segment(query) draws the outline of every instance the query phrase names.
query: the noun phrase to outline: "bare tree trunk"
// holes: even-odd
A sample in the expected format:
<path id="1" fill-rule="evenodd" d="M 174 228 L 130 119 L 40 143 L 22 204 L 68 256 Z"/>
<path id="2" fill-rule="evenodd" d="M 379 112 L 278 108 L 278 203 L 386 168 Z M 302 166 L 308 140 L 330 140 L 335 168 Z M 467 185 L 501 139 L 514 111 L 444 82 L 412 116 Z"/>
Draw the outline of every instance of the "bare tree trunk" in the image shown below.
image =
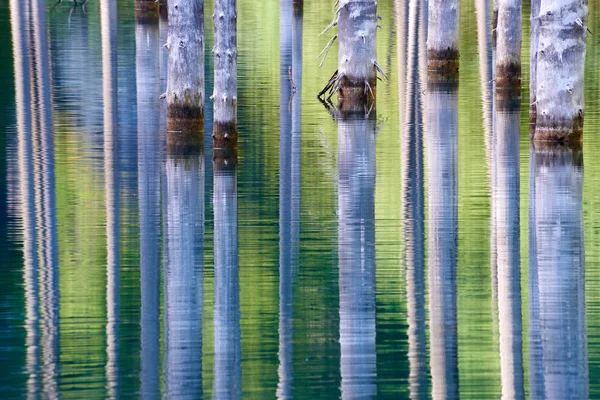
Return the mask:
<path id="1" fill-rule="evenodd" d="M 539 17 L 540 23 L 538 53 L 536 98 L 537 102 L 536 127 L 534 137 L 535 141 L 557 141 L 573 143 L 582 142 L 584 111 L 584 66 L 586 50 L 586 37 L 588 10 L 586 0 L 541 0 Z"/>
<path id="2" fill-rule="evenodd" d="M 373 0 L 341 0 L 340 5 L 338 23 L 339 46 L 338 55 L 339 99 L 362 99 L 375 98 L 377 75 L 376 58 L 377 2 Z"/>
<path id="3" fill-rule="evenodd" d="M 530 199 L 530 205 L 535 205 L 535 226 L 529 228 L 534 232 L 535 252 L 532 260 L 537 273 L 536 290 L 539 320 L 531 322 L 539 326 L 539 359 L 544 380 L 537 379 L 531 393 L 543 394 L 543 398 L 572 399 L 588 399 L 589 393 L 588 358 L 586 325 L 584 240 L 582 206 L 583 188 L 583 158 L 580 148 L 571 149 L 559 145 L 535 142 L 532 161 L 534 170 L 535 188 L 534 197 Z"/>
<path id="4" fill-rule="evenodd" d="M 139 18 L 136 13 L 136 59 L 138 158 L 138 186 L 140 241 L 141 326 L 141 361 L 140 394 L 143 399 L 160 399 L 160 259 L 161 229 L 160 218 L 161 198 L 161 163 L 160 128 L 160 66 L 159 62 L 161 50 L 159 32 L 158 18 Z"/>
<path id="5" fill-rule="evenodd" d="M 242 397 L 241 345 L 240 316 L 238 240 L 237 187 L 237 159 L 226 160 L 218 157 L 213 159 L 214 176 L 213 181 L 214 233 L 214 288 L 215 292 L 214 315 L 214 398 L 237 399 Z"/>
<path id="6" fill-rule="evenodd" d="M 434 80 L 436 76 L 444 80 L 458 77 L 459 57 L 459 30 L 460 0 L 429 0 L 428 11 L 428 29 L 427 46 L 428 68 L 429 74 Z"/>
<path id="7" fill-rule="evenodd" d="M 212 97 L 214 104 L 214 119 L 213 132 L 214 148 L 235 148 L 237 144 L 237 30 L 236 25 L 237 17 L 236 0 L 215 0 L 214 23 L 214 47 L 213 51 L 214 57 L 214 91 Z"/>
<path id="8" fill-rule="evenodd" d="M 427 162 L 429 225 L 428 250 L 430 350 L 431 357 L 432 397 L 436 399 L 457 399 L 459 395 L 458 352 L 457 307 L 458 187 L 458 89 L 456 84 L 446 85 L 442 87 L 435 83 L 429 83 L 427 93 L 425 139 Z"/>
<path id="9" fill-rule="evenodd" d="M 339 218 L 338 234 L 340 307 L 341 389 L 343 399 L 374 398 L 377 393 L 376 376 L 376 361 L 375 260 L 375 220 L 374 209 L 376 175 L 375 166 L 375 135 L 376 121 L 374 112 L 367 118 L 363 113 L 343 115 L 338 122 L 338 196 Z"/>
<path id="10" fill-rule="evenodd" d="M 499 102 L 495 123 L 495 139 L 493 147 L 493 162 L 496 166 L 492 190 L 493 235 L 495 239 L 498 294 L 498 309 L 500 337 L 501 378 L 503 399 L 524 399 L 524 379 L 522 349 L 522 329 L 520 271 L 520 231 L 519 208 L 520 194 L 519 163 L 520 117 L 519 110 L 520 89 L 513 89 L 512 94 L 516 100 Z"/>
<path id="11" fill-rule="evenodd" d="M 178 147 L 196 147 L 201 146 L 203 138 L 204 104 L 204 0 L 171 0 L 168 5 L 168 37 L 166 46 L 169 52 L 168 69 L 168 79 L 166 96 L 167 102 L 167 115 L 168 145 Z"/>
<path id="12" fill-rule="evenodd" d="M 515 89 L 521 89 L 521 35 L 522 26 L 521 9 L 521 0 L 498 0 L 498 23 L 496 31 L 497 39 L 496 76 L 496 89 L 502 90 L 506 88 Z"/>
<path id="13" fill-rule="evenodd" d="M 537 99 L 536 95 L 537 87 L 537 67 L 538 55 L 539 35 L 540 21 L 539 17 L 540 13 L 540 6 L 541 0 L 531 0 L 530 29 L 530 101 L 529 111 L 530 131 L 530 135 L 532 138 L 535 131 L 535 126 L 537 111 Z"/>

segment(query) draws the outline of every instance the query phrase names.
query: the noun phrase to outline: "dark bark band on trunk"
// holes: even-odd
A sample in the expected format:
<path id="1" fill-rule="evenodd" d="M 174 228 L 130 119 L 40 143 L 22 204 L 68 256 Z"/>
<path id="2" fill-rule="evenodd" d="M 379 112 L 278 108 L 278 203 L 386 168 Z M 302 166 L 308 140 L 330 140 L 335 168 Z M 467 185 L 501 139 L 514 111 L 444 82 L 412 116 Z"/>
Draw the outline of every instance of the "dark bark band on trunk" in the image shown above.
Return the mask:
<path id="1" fill-rule="evenodd" d="M 198 133 L 203 134 L 204 115 L 204 111 L 202 107 L 196 105 L 198 101 L 192 101 L 186 98 L 186 101 L 167 105 L 167 131 L 178 131 L 186 133 Z"/>
<path id="2" fill-rule="evenodd" d="M 444 85 L 451 84 L 455 81 L 458 83 L 459 69 L 459 52 L 457 49 L 447 48 L 449 49 L 440 50 L 428 49 L 427 53 L 428 65 L 428 82 L 431 83 Z"/>
<path id="3" fill-rule="evenodd" d="M 496 88 L 495 99 L 496 97 L 496 107 L 498 111 L 503 112 L 514 112 L 519 110 L 521 104 L 522 96 L 521 85 L 515 86 L 510 86 L 502 88 Z"/>
<path id="4" fill-rule="evenodd" d="M 496 70 L 495 83 L 496 81 L 496 90 L 509 90 L 514 93 L 515 89 L 521 92 L 521 64 L 514 63 L 498 64 Z"/>
<path id="5" fill-rule="evenodd" d="M 374 100 L 365 102 L 364 100 L 355 98 L 353 99 L 341 99 L 338 106 L 339 115 L 342 121 L 360 120 L 361 121 L 376 119 L 377 114 Z"/>
<path id="6" fill-rule="evenodd" d="M 583 134 L 584 115 L 582 110 L 579 110 L 578 114 L 573 116 L 571 120 L 564 120 L 543 115 L 537 115 L 534 136 L 535 141 L 550 141 L 568 144 L 568 145 L 573 146 L 581 145 Z"/>
<path id="7" fill-rule="evenodd" d="M 143 24 L 153 24 L 157 22 L 158 12 L 158 4 L 153 0 L 136 0 L 134 4 L 135 10 L 135 19 L 136 23 Z"/>
<path id="8" fill-rule="evenodd" d="M 237 124 L 235 121 L 227 122 L 219 122 L 215 121 L 213 127 L 213 147 L 215 150 L 218 149 L 228 150 L 237 149 L 238 135 Z"/>
<path id="9" fill-rule="evenodd" d="M 349 103 L 373 101 L 376 99 L 376 87 L 377 77 L 367 80 L 363 78 L 354 78 L 345 74 L 340 80 L 340 86 L 338 98 L 340 105 L 345 102 L 351 102 Z"/>

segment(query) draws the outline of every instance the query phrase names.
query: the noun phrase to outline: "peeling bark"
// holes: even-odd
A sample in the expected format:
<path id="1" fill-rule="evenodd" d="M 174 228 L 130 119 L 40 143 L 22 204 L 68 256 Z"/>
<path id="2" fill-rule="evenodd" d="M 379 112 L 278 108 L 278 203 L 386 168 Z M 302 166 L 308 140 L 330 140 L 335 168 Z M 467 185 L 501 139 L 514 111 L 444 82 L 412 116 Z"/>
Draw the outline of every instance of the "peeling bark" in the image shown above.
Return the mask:
<path id="1" fill-rule="evenodd" d="M 522 41 L 521 0 L 498 0 L 498 17 L 496 33 L 497 56 L 496 57 L 496 90 L 503 90 L 508 88 L 513 89 L 521 89 L 521 43 Z"/>
<path id="2" fill-rule="evenodd" d="M 537 102 L 536 124 L 534 141 L 553 141 L 577 143 L 582 141 L 584 113 L 584 65 L 586 50 L 586 39 L 588 8 L 587 1 L 561 0 L 541 0 L 539 22 L 539 33 L 536 98 Z"/>
<path id="3" fill-rule="evenodd" d="M 460 4 L 460 0 L 430 0 L 428 6 L 428 28 L 427 47 L 428 69 L 430 81 L 454 79 L 458 78 L 459 58 L 459 26 Z"/>
<path id="4" fill-rule="evenodd" d="M 169 145 L 176 142 L 179 146 L 189 142 L 194 145 L 202 141 L 203 131 L 204 107 L 204 0 L 171 0 L 168 5 L 168 37 L 166 47 L 169 53 L 168 68 L 168 79 L 166 96 L 167 102 L 167 124 Z M 195 141 L 192 135 L 200 136 Z"/>
<path id="5" fill-rule="evenodd" d="M 213 132 L 214 148 L 235 148 L 237 144 L 237 40 L 236 23 L 237 19 L 236 0 L 215 0 L 215 9 L 213 17 L 214 22 L 215 42 L 213 51 L 214 57 L 214 90 L 212 98 L 214 105 L 214 119 Z"/>

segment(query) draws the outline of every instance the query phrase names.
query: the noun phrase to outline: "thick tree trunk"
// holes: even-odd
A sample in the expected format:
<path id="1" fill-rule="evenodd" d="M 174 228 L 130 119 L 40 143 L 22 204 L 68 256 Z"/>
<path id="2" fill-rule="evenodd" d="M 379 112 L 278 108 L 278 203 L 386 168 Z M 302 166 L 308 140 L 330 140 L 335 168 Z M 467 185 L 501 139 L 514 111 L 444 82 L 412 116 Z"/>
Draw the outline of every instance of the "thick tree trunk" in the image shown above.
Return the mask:
<path id="1" fill-rule="evenodd" d="M 168 69 L 168 79 L 166 96 L 167 102 L 167 116 L 168 144 L 177 147 L 197 147 L 202 144 L 204 112 L 204 0 L 171 0 L 168 6 L 168 33 L 167 48 L 169 52 Z"/>
<path id="2" fill-rule="evenodd" d="M 428 223 L 429 311 L 432 397 L 436 399 L 457 399 L 459 395 L 457 318 L 457 294 L 458 192 L 458 91 L 456 85 L 447 85 L 443 87 L 429 83 L 427 92 L 425 140 L 428 186 L 428 199 L 429 219 Z"/>
<path id="3" fill-rule="evenodd" d="M 338 60 L 339 95 L 340 102 L 344 99 L 356 99 L 361 100 L 374 99 L 376 94 L 377 71 L 376 58 L 377 2 L 373 0 L 341 0 L 340 4 L 338 22 L 338 37 L 339 41 Z"/>
<path id="4" fill-rule="evenodd" d="M 338 236 L 340 309 L 341 385 L 342 399 L 374 398 L 377 394 L 376 377 L 376 338 L 375 283 L 375 220 L 374 209 L 376 175 L 375 166 L 375 146 L 376 112 L 369 117 L 364 118 L 364 113 L 357 115 L 344 115 L 338 122 L 338 196 L 339 218 Z"/>
<path id="5" fill-rule="evenodd" d="M 511 93 L 517 100 L 510 102 L 500 102 L 495 119 L 495 140 L 493 146 L 493 158 L 492 162 L 496 165 L 492 191 L 493 236 L 495 240 L 497 273 L 498 297 L 498 310 L 500 334 L 500 353 L 502 390 L 503 398 L 524 399 L 524 379 L 522 349 L 522 329 L 520 271 L 520 234 L 519 203 L 520 199 L 519 160 L 520 121 L 519 106 L 520 90 L 516 89 Z"/>
<path id="6" fill-rule="evenodd" d="M 196 151 L 190 154 L 168 154 L 166 164 L 167 193 L 166 198 L 167 219 L 166 224 L 166 263 L 164 271 L 165 293 L 164 297 L 165 349 L 165 389 L 167 398 L 190 399 L 202 398 L 202 341 L 204 228 L 204 155 Z"/>
<path id="7" fill-rule="evenodd" d="M 582 141 L 584 113 L 584 65 L 586 50 L 586 37 L 588 10 L 586 0 L 541 0 L 539 20 L 540 20 L 538 54 L 536 99 L 537 103 L 536 126 L 534 138 L 537 141 L 556 141 L 576 143 Z"/>
<path id="8" fill-rule="evenodd" d="M 430 80 L 436 80 L 436 76 L 443 81 L 458 77 L 459 57 L 459 30 L 460 0 L 430 0 L 428 6 L 428 29 L 427 46 L 428 68 Z"/>
<path id="9" fill-rule="evenodd" d="M 214 398 L 233 399 L 242 398 L 242 393 L 240 311 L 238 241 L 237 186 L 237 163 L 235 159 L 230 159 L 226 162 L 221 158 L 214 158 L 213 163 L 214 178 L 213 183 L 214 228 L 214 288 L 215 292 L 214 315 Z"/>
<path id="10" fill-rule="evenodd" d="M 538 329 L 539 344 L 536 344 L 537 365 L 543 373 L 543 378 L 532 381 L 531 393 L 542 394 L 542 398 L 572 399 L 587 399 L 589 394 L 588 359 L 586 325 L 584 240 L 582 206 L 583 188 L 583 158 L 580 148 L 571 149 L 549 143 L 535 143 L 532 161 L 534 170 L 535 190 L 529 204 L 535 207 L 535 225 L 529 229 L 534 232 L 535 251 L 530 267 L 537 271 L 536 302 L 540 312 L 534 316 L 539 320 L 531 320 L 531 326 Z"/>
<path id="11" fill-rule="evenodd" d="M 496 89 L 502 90 L 509 88 L 512 90 L 521 88 L 521 33 L 522 27 L 521 8 L 521 0 L 498 0 L 498 23 L 496 31 L 497 38 L 496 73 Z"/>
<path id="12" fill-rule="evenodd" d="M 159 60 L 161 51 L 158 18 L 139 18 L 136 13 L 136 73 L 137 95 L 137 129 L 138 189 L 140 240 L 141 326 L 141 361 L 140 394 L 143 399 L 160 399 L 160 263 L 161 234 L 160 213 L 161 172 L 160 119 L 160 67 Z"/>
<path id="13" fill-rule="evenodd" d="M 541 0 L 531 0 L 530 29 L 530 95 L 529 99 L 530 104 L 529 108 L 530 134 L 533 137 L 535 130 L 537 103 L 536 90 L 537 92 L 537 67 L 538 53 L 539 35 L 540 21 L 539 17 Z"/>
<path id="14" fill-rule="evenodd" d="M 212 97 L 214 104 L 214 119 L 213 132 L 214 148 L 235 148 L 237 144 L 237 30 L 236 25 L 237 17 L 236 0 L 215 0 L 215 9 L 213 17 L 214 23 L 214 47 L 213 51 L 214 57 L 214 91 Z"/>

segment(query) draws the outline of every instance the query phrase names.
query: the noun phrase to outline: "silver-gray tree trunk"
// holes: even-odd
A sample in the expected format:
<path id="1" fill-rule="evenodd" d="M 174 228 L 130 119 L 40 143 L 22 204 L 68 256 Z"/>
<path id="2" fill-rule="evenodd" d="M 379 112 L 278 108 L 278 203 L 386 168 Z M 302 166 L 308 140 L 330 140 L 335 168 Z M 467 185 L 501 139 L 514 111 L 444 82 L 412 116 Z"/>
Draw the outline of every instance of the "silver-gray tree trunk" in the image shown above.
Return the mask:
<path id="1" fill-rule="evenodd" d="M 536 98 L 537 80 L 537 63 L 538 49 L 540 20 L 538 19 L 541 0 L 531 0 L 530 29 L 530 95 L 529 119 L 530 123 L 530 136 L 534 136 L 535 128 L 537 104 Z"/>
<path id="2" fill-rule="evenodd" d="M 443 80 L 458 76 L 459 56 L 459 30 L 460 0 L 430 0 L 428 6 L 428 29 L 427 46 L 428 68 L 429 74 L 434 80 L 437 75 Z"/>
<path id="3" fill-rule="evenodd" d="M 537 108 L 534 141 L 556 141 L 578 143 L 582 140 L 584 113 L 584 64 L 586 52 L 586 36 L 588 11 L 587 0 L 542 0 L 540 4 L 540 15 L 539 40 L 537 56 L 537 83 L 536 94 Z"/>
<path id="4" fill-rule="evenodd" d="M 237 144 L 237 26 L 237 17 L 236 0 L 215 0 L 215 8 L 213 17 L 214 25 L 214 90 L 212 97 L 214 104 L 214 119 L 213 132 L 214 148 L 234 148 Z"/>
<path id="5" fill-rule="evenodd" d="M 521 51 L 522 33 L 521 0 L 497 0 L 498 8 L 498 17 L 496 33 L 496 73 L 495 77 L 496 81 L 496 89 L 503 90 L 507 88 L 513 89 L 521 87 Z"/>
<path id="6" fill-rule="evenodd" d="M 338 37 L 339 41 L 338 60 L 339 99 L 375 99 L 377 76 L 376 56 L 377 4 L 376 0 L 340 0 L 338 23 Z"/>
<path id="7" fill-rule="evenodd" d="M 203 133 L 204 105 L 204 0 L 171 0 L 168 5 L 168 31 L 167 48 L 169 52 L 168 67 L 168 79 L 166 96 L 167 102 L 167 125 L 169 146 L 180 146 L 185 147 L 201 145 Z"/>

